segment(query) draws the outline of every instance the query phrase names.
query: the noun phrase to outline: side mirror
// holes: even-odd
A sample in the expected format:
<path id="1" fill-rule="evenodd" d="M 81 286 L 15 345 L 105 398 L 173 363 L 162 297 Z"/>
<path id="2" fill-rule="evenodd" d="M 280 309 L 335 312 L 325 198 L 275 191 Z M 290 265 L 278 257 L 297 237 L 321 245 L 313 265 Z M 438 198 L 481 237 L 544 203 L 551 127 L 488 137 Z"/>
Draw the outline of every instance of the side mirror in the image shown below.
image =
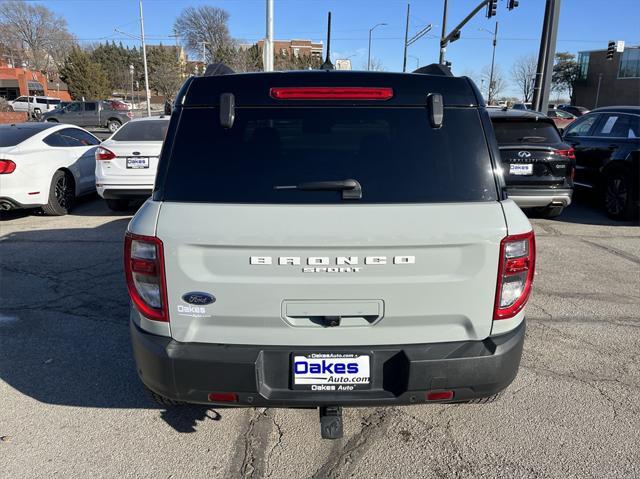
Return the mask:
<path id="1" fill-rule="evenodd" d="M 443 117 L 444 111 L 443 98 L 441 94 L 437 93 L 430 93 L 427 97 L 427 105 L 429 110 L 430 120 L 431 126 L 436 129 L 440 128 L 443 123 Z"/>

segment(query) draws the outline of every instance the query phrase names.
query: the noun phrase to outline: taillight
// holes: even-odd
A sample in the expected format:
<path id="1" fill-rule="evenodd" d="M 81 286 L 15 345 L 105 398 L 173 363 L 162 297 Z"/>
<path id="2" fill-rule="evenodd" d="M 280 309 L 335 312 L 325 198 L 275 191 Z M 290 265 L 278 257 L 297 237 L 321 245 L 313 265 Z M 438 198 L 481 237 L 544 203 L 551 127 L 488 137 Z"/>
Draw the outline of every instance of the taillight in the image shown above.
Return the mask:
<path id="1" fill-rule="evenodd" d="M 0 174 L 10 174 L 14 172 L 16 168 L 16 165 L 12 160 L 0 159 Z"/>
<path id="2" fill-rule="evenodd" d="M 132 111 L 128 111 L 126 115 L 128 115 L 126 116 L 132 119 L 134 116 L 133 112 Z"/>
<path id="3" fill-rule="evenodd" d="M 116 158 L 116 155 L 111 151 L 103 147 L 98 147 L 95 152 L 95 159 L 98 160 L 110 160 Z"/>
<path id="4" fill-rule="evenodd" d="M 533 280 L 535 263 L 535 236 L 532 230 L 528 233 L 508 236 L 501 241 L 500 255 L 494 312 L 494 320 L 500 320 L 512 318 L 524 307 L 530 295 Z"/>
<path id="5" fill-rule="evenodd" d="M 126 233 L 124 251 L 125 273 L 129 294 L 137 310 L 148 319 L 168 322 L 166 286 L 164 267 L 163 244 L 161 240 L 157 238 Z"/>
<path id="6" fill-rule="evenodd" d="M 297 100 L 322 100 L 326 99 L 343 100 L 387 100 L 393 98 L 393 89 L 388 87 L 276 87 L 270 89 L 270 96 L 275 99 L 286 100 L 290 99 Z"/>
<path id="7" fill-rule="evenodd" d="M 570 149 L 560 150 L 555 150 L 555 153 L 560 156 L 570 159 L 575 159 L 575 153 L 573 148 L 568 148 Z"/>

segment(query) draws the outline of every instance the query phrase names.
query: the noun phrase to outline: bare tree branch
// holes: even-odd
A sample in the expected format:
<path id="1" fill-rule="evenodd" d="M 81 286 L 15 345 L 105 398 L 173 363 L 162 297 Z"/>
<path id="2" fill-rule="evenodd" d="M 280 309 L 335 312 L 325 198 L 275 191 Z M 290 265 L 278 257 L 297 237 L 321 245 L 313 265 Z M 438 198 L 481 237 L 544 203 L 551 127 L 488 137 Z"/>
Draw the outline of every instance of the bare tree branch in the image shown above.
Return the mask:
<path id="1" fill-rule="evenodd" d="M 535 78 L 537 67 L 537 60 L 535 55 L 529 54 L 518 58 L 513 65 L 511 69 L 511 75 L 512 79 L 519 89 L 522 94 L 522 102 L 530 102 L 532 99 L 535 82 Z"/>

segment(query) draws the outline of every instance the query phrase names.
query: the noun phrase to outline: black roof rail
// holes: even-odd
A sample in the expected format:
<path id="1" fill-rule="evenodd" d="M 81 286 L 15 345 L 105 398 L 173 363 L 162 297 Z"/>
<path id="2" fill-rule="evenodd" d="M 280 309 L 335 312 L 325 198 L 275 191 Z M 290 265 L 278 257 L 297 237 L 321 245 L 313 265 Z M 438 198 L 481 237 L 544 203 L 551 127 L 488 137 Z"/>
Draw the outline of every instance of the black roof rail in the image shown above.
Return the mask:
<path id="1" fill-rule="evenodd" d="M 221 75 L 232 74 L 236 72 L 225 63 L 219 62 L 217 63 L 213 63 L 208 65 L 205 71 L 203 76 L 216 76 Z"/>
<path id="2" fill-rule="evenodd" d="M 428 65 L 421 67 L 413 71 L 413 73 L 422 74 L 436 75 L 453 77 L 454 76 L 451 71 L 449 67 L 441 64 L 433 63 Z"/>

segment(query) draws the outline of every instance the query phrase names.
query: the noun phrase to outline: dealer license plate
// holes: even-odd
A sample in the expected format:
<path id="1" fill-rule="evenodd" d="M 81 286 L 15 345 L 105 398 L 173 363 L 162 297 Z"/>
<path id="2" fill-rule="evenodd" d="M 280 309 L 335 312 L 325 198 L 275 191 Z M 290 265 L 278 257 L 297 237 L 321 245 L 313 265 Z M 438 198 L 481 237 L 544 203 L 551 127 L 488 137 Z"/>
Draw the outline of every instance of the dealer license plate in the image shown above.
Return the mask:
<path id="1" fill-rule="evenodd" d="M 331 392 L 352 391 L 356 389 L 368 389 L 370 385 L 370 356 L 361 354 L 325 353 L 315 353 L 311 354 L 294 354 L 292 363 L 293 389 L 306 389 L 316 391 L 327 391 Z"/>
<path id="2" fill-rule="evenodd" d="M 533 173 L 533 164 L 510 164 L 509 174 L 514 175 L 532 175 Z"/>
<path id="3" fill-rule="evenodd" d="M 138 169 L 149 168 L 149 157 L 126 157 L 126 168 Z"/>

